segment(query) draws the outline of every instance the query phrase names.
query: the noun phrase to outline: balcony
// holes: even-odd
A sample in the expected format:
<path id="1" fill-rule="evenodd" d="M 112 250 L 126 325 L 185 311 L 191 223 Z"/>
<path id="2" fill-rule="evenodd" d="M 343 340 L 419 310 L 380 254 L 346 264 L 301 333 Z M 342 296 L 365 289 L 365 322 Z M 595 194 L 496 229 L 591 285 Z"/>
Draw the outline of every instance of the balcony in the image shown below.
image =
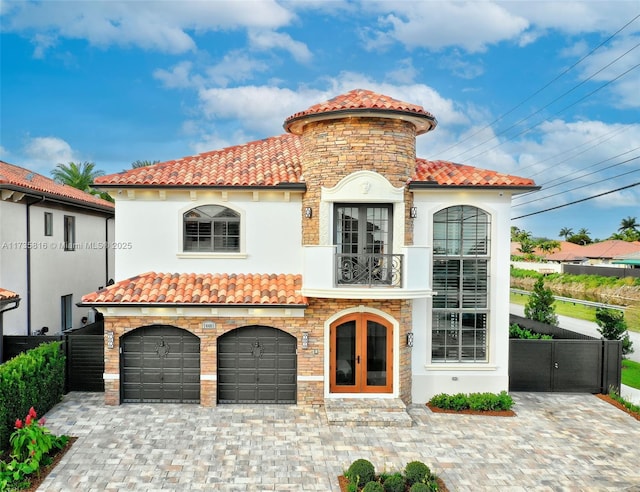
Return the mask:
<path id="1" fill-rule="evenodd" d="M 304 246 L 303 251 L 303 283 L 302 294 L 308 297 L 364 299 L 403 299 L 428 297 L 432 295 L 430 276 L 431 251 L 429 247 L 415 246 L 407 246 L 401 249 L 400 254 L 347 254 L 337 253 L 336 246 Z"/>
<path id="2" fill-rule="evenodd" d="M 384 286 L 401 287 L 402 273 L 403 255 L 383 254 L 372 254 L 336 254 L 334 263 L 335 267 L 335 277 L 337 285 L 354 285 L 371 287 Z"/>

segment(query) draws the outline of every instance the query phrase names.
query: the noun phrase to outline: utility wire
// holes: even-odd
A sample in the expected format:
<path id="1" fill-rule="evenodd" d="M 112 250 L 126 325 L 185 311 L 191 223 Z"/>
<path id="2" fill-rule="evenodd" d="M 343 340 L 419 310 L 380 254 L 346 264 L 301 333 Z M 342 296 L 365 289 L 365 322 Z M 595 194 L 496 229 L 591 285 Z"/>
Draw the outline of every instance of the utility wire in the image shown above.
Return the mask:
<path id="1" fill-rule="evenodd" d="M 566 193 L 590 186 L 597 183 L 589 183 L 570 189 L 566 190 L 550 195 L 545 196 L 537 199 L 521 203 L 512 206 L 512 208 L 525 205 L 531 203 L 536 202 L 557 196 Z M 637 172 L 640 172 L 640 168 L 638 168 L 606 179 L 611 179 L 611 180 L 630 174 Z M 640 157 L 636 157 L 611 166 L 609 168 L 639 159 Z M 580 177 L 584 177 L 595 173 L 591 173 Z"/>
<path id="2" fill-rule="evenodd" d="M 510 114 L 554 83 L 602 47 L 639 18 L 640 18 L 640 14 L 639 14 L 628 22 L 596 47 L 558 75 L 542 87 L 516 105 L 512 109 L 501 115 L 489 123 L 470 135 L 439 152 L 443 154 L 449 150 L 456 147 L 472 138 L 490 127 Z"/>
<path id="3" fill-rule="evenodd" d="M 544 188 L 545 191 L 550 189 L 591 175 L 626 163 L 634 159 L 620 162 L 594 171 L 593 172 L 574 177 L 549 186 L 546 185 L 565 178 L 572 175 L 569 174 L 553 179 L 545 183 L 540 184 L 539 186 Z M 632 152 L 640 149 L 640 146 L 606 159 L 600 161 L 583 169 L 585 170 Z M 537 190 L 525 193 L 513 197 L 514 199 L 524 197 L 534 193 L 538 193 L 542 190 Z"/>
<path id="4" fill-rule="evenodd" d="M 582 199 L 571 202 L 561 205 L 538 211 L 512 218 L 511 220 L 515 220 L 539 214 L 580 203 L 603 196 L 620 191 L 634 187 L 640 185 L 640 181 L 632 184 L 619 188 L 595 195 Z"/>
<path id="5" fill-rule="evenodd" d="M 579 152 L 572 155 L 563 160 L 554 162 L 551 166 L 556 166 L 575 158 L 604 143 L 614 138 L 618 134 L 629 130 L 632 126 L 622 126 L 597 138 L 587 141 L 573 148 L 552 156 L 519 169 L 519 173 L 532 167 L 568 153 L 578 149 L 600 138 L 603 139 Z M 533 174 L 528 174 L 528 177 L 532 178 L 548 170 L 545 168 L 538 172 Z M 540 185 L 544 187 L 544 184 Z"/>
<path id="6" fill-rule="evenodd" d="M 522 118 L 505 129 L 502 130 L 491 137 L 452 157 L 454 159 L 463 155 L 506 133 L 510 130 L 518 126 L 529 119 L 538 114 L 553 104 L 566 96 L 590 80 L 629 53 L 640 46 L 640 42 L 633 47 L 613 60 L 609 63 L 570 89 L 537 110 L 527 116 Z M 507 142 L 522 134 L 519 133 L 501 143 Z M 472 157 L 473 158 L 483 154 L 485 152 L 482 152 Z M 538 123 L 527 129 L 528 130 L 538 125 Z M 488 151 L 496 148 L 494 147 L 486 150 Z M 585 98 L 578 100 L 580 101 Z"/>
<path id="7" fill-rule="evenodd" d="M 611 79 L 579 99 L 549 116 L 554 116 L 559 114 L 574 106 L 621 78 L 637 68 L 640 67 L 640 63 L 633 66 L 613 79 Z M 530 131 L 543 122 L 548 121 L 549 117 L 539 121 L 531 126 L 495 145 L 476 154 L 468 159 L 470 160 L 480 156 L 500 146 L 509 141 Z"/>

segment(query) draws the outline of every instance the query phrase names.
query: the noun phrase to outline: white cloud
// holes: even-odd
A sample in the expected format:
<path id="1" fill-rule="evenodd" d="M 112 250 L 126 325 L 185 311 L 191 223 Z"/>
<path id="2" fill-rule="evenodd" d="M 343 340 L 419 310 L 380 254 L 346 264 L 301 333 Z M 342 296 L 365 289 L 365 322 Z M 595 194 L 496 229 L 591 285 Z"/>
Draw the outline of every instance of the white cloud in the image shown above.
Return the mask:
<path id="1" fill-rule="evenodd" d="M 46 137 L 37 137 L 29 138 L 24 147 L 23 152 L 28 160 L 19 164 L 37 172 L 48 175 L 50 170 L 54 168 L 59 163 L 65 163 L 78 160 L 77 155 L 66 141 L 57 137 L 50 136 Z"/>
<path id="2" fill-rule="evenodd" d="M 196 44 L 190 34 L 226 29 L 254 28 L 259 29 L 276 29 L 286 25 L 293 19 L 293 14 L 273 0 L 239 2 L 230 0 L 212 2 L 196 1 L 158 1 L 154 2 L 122 1 L 32 2 L 12 2 L 10 7 L 3 8 L 3 31 L 24 33 L 39 32 L 32 40 L 36 46 L 35 54 L 41 56 L 55 41 L 56 37 L 87 40 L 92 45 L 106 47 L 113 45 L 132 46 L 169 53 L 183 53 L 196 49 Z"/>
<path id="3" fill-rule="evenodd" d="M 160 80 L 166 88 L 187 88 L 192 87 L 194 83 L 191 77 L 192 62 L 188 61 L 183 61 L 173 66 L 170 70 L 160 69 L 156 69 L 153 73 L 154 78 Z"/>
<path id="4" fill-rule="evenodd" d="M 381 12 L 380 29 L 371 36 L 371 47 L 377 47 L 394 40 L 405 45 L 410 49 L 420 47 L 436 50 L 451 46 L 458 46 L 469 52 L 480 52 L 485 50 L 487 46 L 504 40 L 515 39 L 529 27 L 529 22 L 524 18 L 511 12 L 502 5 L 488 2 L 406 2 L 385 1 L 381 2 L 362 3 L 363 8 Z"/>
<path id="5" fill-rule="evenodd" d="M 233 51 L 226 54 L 222 60 L 217 64 L 206 69 L 206 76 L 210 81 L 219 86 L 224 87 L 233 82 L 244 82 L 254 77 L 256 73 L 268 71 L 269 67 L 268 63 L 255 59 L 240 51 Z"/>
<path id="6" fill-rule="evenodd" d="M 305 44 L 294 40 L 287 34 L 266 30 L 249 30 L 249 39 L 251 47 L 255 49 L 266 51 L 276 48 L 289 52 L 297 62 L 307 63 L 310 62 L 312 57 L 311 53 Z"/>

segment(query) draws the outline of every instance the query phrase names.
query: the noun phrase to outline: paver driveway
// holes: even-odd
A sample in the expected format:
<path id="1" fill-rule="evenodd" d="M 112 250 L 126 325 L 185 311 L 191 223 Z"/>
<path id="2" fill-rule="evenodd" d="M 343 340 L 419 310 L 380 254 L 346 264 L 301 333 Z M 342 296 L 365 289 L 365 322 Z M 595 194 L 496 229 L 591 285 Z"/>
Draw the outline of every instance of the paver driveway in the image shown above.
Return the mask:
<path id="1" fill-rule="evenodd" d="M 232 405 L 204 408 L 197 405 L 129 404 L 116 407 L 104 406 L 102 394 L 72 393 L 47 414 L 48 426 L 55 434 L 64 433 L 80 437 L 61 462 L 43 483 L 39 490 L 54 491 L 209 490 L 232 491 L 293 490 L 338 491 L 337 477 L 354 459 L 367 458 L 380 470 L 395 471 L 414 459 L 424 461 L 443 479 L 451 491 L 548 491 L 611 490 L 640 491 L 640 422 L 592 395 L 564 394 L 514 393 L 516 418 L 433 414 L 423 406 L 412 406 L 409 410 L 415 424 L 409 428 L 327 426 L 324 409 L 290 405 Z"/>

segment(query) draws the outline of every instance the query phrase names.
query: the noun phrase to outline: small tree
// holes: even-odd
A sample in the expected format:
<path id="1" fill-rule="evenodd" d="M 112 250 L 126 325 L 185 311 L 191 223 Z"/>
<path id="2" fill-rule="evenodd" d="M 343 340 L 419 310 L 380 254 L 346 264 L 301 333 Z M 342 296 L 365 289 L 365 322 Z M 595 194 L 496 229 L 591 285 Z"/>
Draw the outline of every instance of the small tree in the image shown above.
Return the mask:
<path id="1" fill-rule="evenodd" d="M 626 321 L 624 319 L 624 313 L 618 310 L 605 308 L 596 308 L 596 322 L 599 326 L 598 330 L 603 337 L 608 340 L 618 340 L 622 341 L 622 354 L 625 356 L 635 351 L 632 347 L 633 342 L 629 338 Z"/>
<path id="2" fill-rule="evenodd" d="M 534 285 L 533 291 L 525 307 L 524 312 L 526 318 L 554 326 L 558 326 L 558 318 L 555 313 L 554 300 L 551 289 L 544 288 L 544 281 L 541 276 Z"/>

